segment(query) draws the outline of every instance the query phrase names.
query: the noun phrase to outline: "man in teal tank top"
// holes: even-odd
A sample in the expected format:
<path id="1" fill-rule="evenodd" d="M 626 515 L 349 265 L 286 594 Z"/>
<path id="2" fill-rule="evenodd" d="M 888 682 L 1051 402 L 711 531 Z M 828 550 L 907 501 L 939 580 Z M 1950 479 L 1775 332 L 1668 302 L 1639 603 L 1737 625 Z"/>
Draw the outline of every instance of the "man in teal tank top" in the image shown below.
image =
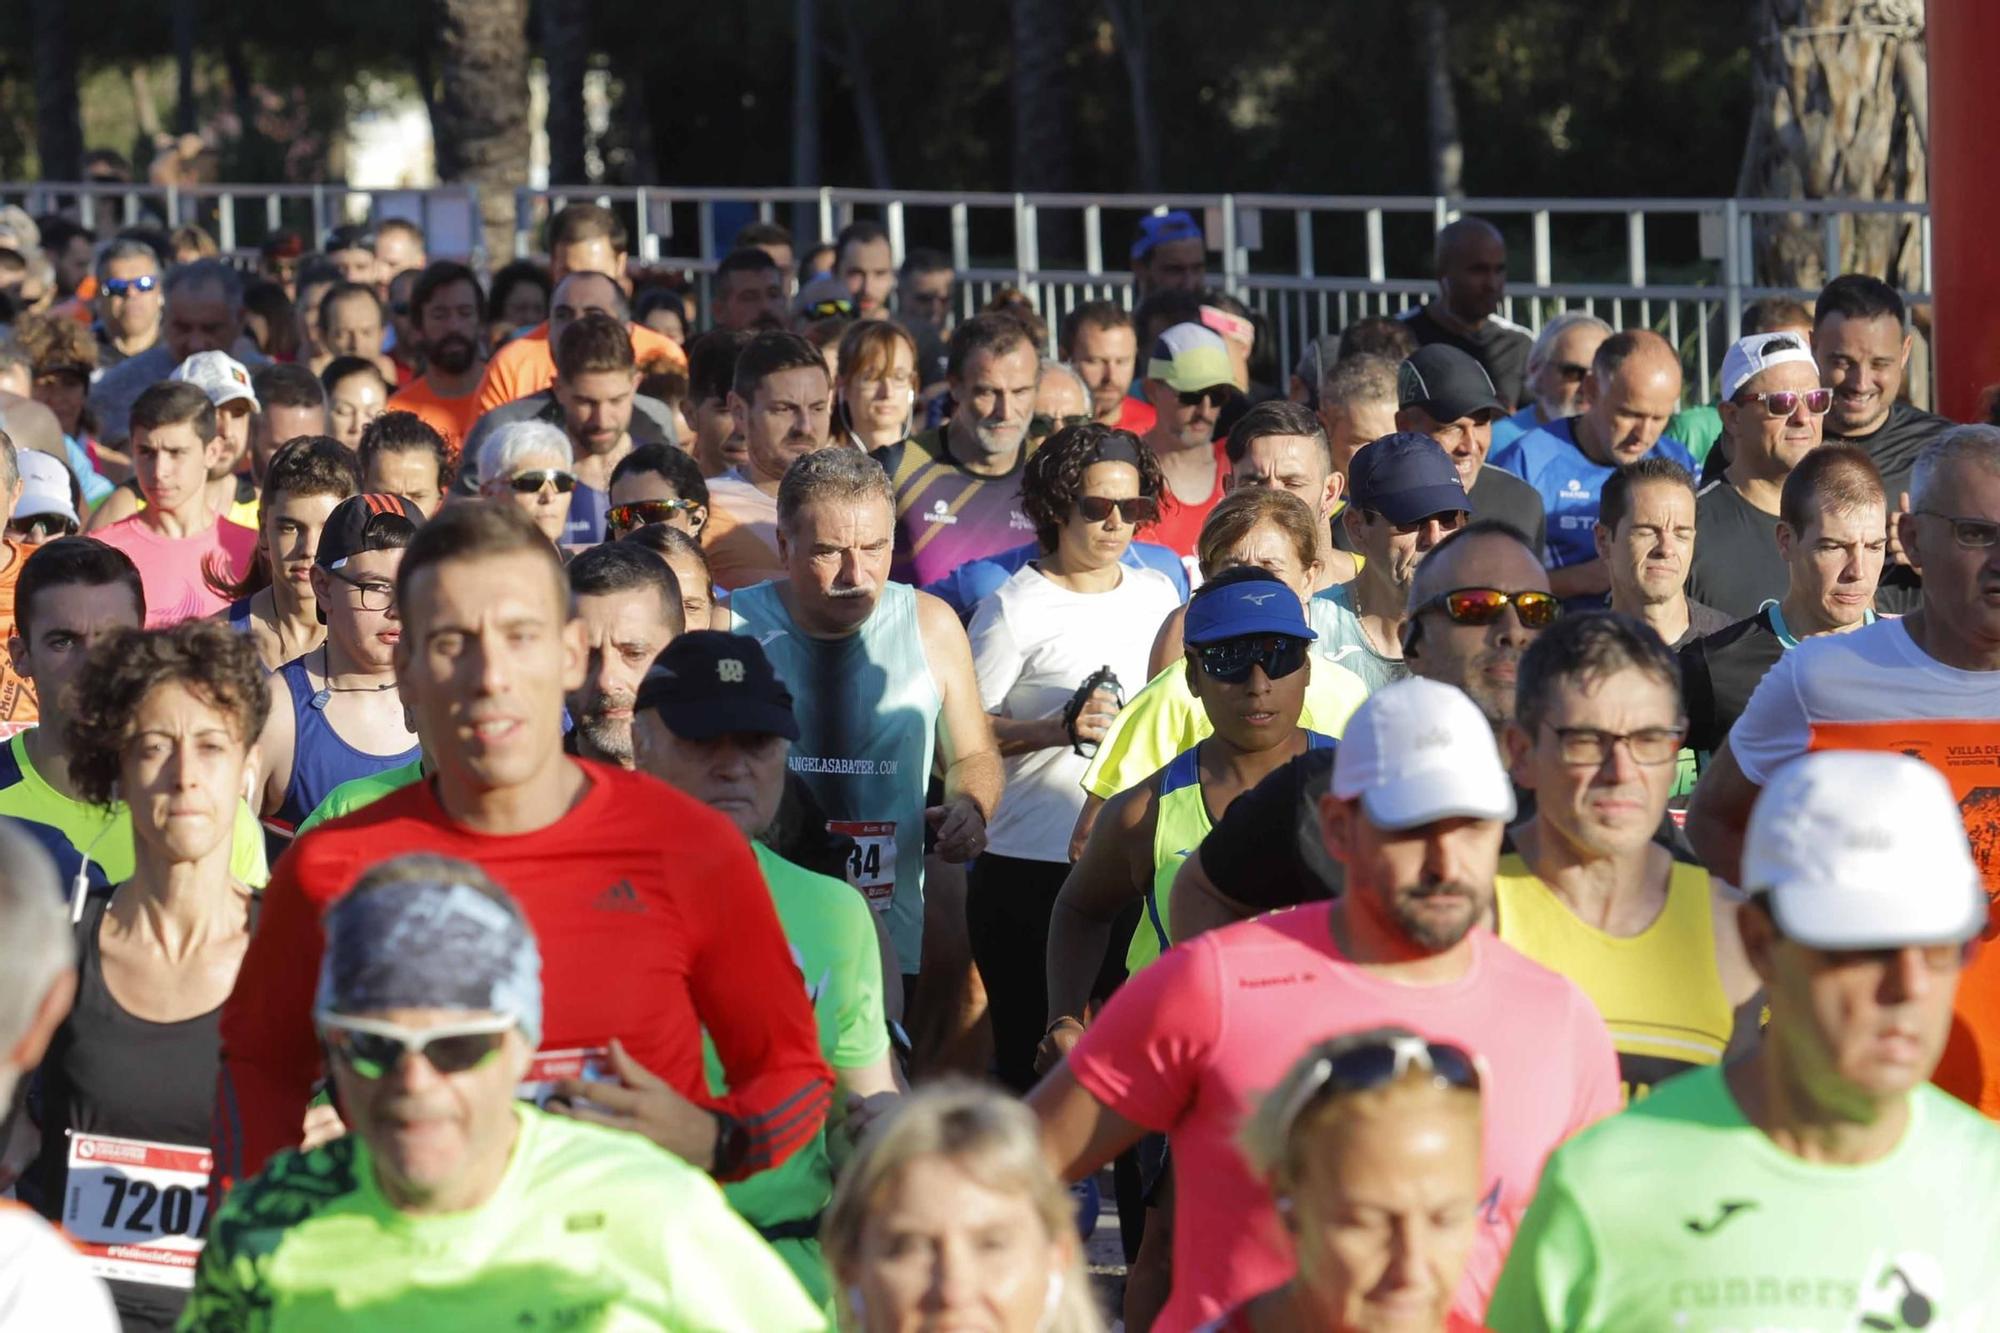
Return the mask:
<path id="1" fill-rule="evenodd" d="M 885 918 L 905 978 L 919 971 L 924 937 L 923 866 L 926 830 L 934 831 L 937 853 L 947 861 L 968 861 L 984 848 L 986 819 L 997 803 L 1005 779 L 988 718 L 980 704 L 968 641 L 954 613 L 941 600 L 888 580 L 894 537 L 894 498 L 880 465 L 856 451 L 836 449 L 805 455 L 790 466 L 778 495 L 778 543 L 789 576 L 738 591 L 730 600 L 735 630 L 757 640 L 794 697 L 800 735 L 789 760 L 827 812 L 830 831 L 853 839 L 847 878 Z M 925 793 L 940 744 L 944 769 L 942 805 L 926 808 Z"/>
<path id="2" fill-rule="evenodd" d="M 1927 1081 L 1945 1046 L 1964 960 L 1987 920 L 1987 902 L 1950 787 L 1943 774 L 1904 754 L 1829 751 L 1807 755 L 1779 770 L 1753 807 L 1743 858 L 1742 945 L 1769 993 L 1770 1021 L 1761 1043 L 1740 1061 L 1682 1074 L 1624 1112 L 1585 1130 L 1550 1157 L 1486 1315 L 1497 1333 L 1701 1329 L 1874 1330 L 1989 1329 L 2000 1325 L 2000 1129 Z"/>

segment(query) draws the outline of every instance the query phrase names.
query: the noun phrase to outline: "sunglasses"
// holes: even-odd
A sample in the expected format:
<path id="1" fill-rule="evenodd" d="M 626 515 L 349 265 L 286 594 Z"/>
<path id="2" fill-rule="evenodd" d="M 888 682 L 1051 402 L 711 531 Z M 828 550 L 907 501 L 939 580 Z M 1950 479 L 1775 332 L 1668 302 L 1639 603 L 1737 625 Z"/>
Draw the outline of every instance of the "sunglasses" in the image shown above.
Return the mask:
<path id="1" fill-rule="evenodd" d="M 1219 408 L 1227 404 L 1235 392 L 1231 387 L 1213 386 L 1201 390 L 1179 392 L 1178 397 L 1182 406 L 1192 408 L 1209 402 Z"/>
<path id="2" fill-rule="evenodd" d="M 136 278 L 126 279 L 107 279 L 101 285 L 104 292 L 111 297 L 123 297 L 133 292 L 146 293 L 153 291 L 159 286 L 159 279 L 153 275 L 144 275 Z"/>
<path id="3" fill-rule="evenodd" d="M 1058 430 L 1089 424 L 1094 418 L 1089 415 L 1065 415 L 1059 417 L 1041 414 L 1036 414 L 1031 417 L 1029 431 L 1031 436 L 1046 437 Z"/>
<path id="4" fill-rule="evenodd" d="M 1600 767 L 1608 761 L 1616 747 L 1622 743 L 1635 763 L 1644 766 L 1655 766 L 1676 760 L 1686 736 L 1685 728 L 1648 728 L 1628 733 L 1617 733 L 1588 728 L 1561 728 L 1545 723 L 1546 728 L 1557 737 L 1560 757 L 1564 763 L 1579 766 Z"/>
<path id="5" fill-rule="evenodd" d="M 1199 646 L 1194 650 L 1206 674 L 1223 683 L 1238 684 L 1247 681 L 1253 668 L 1261 667 L 1267 679 L 1273 681 L 1287 677 L 1305 666 L 1309 641 L 1286 635 L 1251 635 Z"/>
<path id="6" fill-rule="evenodd" d="M 1551 367 L 1566 384 L 1581 384 L 1589 373 L 1589 366 L 1575 363 L 1555 363 Z"/>
<path id="7" fill-rule="evenodd" d="M 438 1074 L 446 1075 L 465 1073 L 486 1064 L 501 1051 L 507 1033 L 517 1025 L 512 1017 L 496 1017 L 414 1030 L 382 1020 L 327 1014 L 319 1018 L 318 1029 L 330 1052 L 360 1078 L 373 1082 L 392 1072 L 406 1055 L 425 1059 Z"/>
<path id="8" fill-rule="evenodd" d="M 505 483 L 516 493 L 525 495 L 538 493 L 546 487 L 552 486 L 557 493 L 570 493 L 576 485 L 576 476 L 566 470 L 545 468 L 532 470 L 516 474 Z"/>
<path id="9" fill-rule="evenodd" d="M 1802 399 L 1808 412 L 1816 417 L 1828 413 L 1832 399 L 1832 389 L 1823 387 L 1807 391 L 1778 391 L 1749 395 L 1738 401 L 1742 403 L 1762 402 L 1770 418 L 1787 418 L 1793 414 Z"/>
<path id="10" fill-rule="evenodd" d="M 1561 603 L 1553 594 L 1539 591 L 1506 592 L 1497 589 L 1473 587 L 1451 590 L 1437 595 L 1419 606 L 1417 612 L 1439 608 L 1456 624 L 1476 626 L 1490 625 L 1497 621 L 1511 602 L 1524 628 L 1544 629 L 1558 618 L 1561 612 Z"/>
<path id="11" fill-rule="evenodd" d="M 41 514 L 29 518 L 9 522 L 6 531 L 8 536 L 31 544 L 41 544 L 60 536 L 73 535 L 79 531 L 79 525 L 73 520 L 58 514 Z"/>
<path id="12" fill-rule="evenodd" d="M 1089 523 L 1100 523 L 1108 520 L 1115 509 L 1119 513 L 1121 522 L 1131 526 L 1154 522 L 1159 517 L 1159 503 L 1156 497 L 1139 496 L 1115 500 L 1106 497 L 1082 496 L 1075 500 L 1076 511 Z"/>
<path id="13" fill-rule="evenodd" d="M 1406 1076 L 1412 1068 L 1430 1075 L 1437 1086 L 1478 1092 L 1482 1085 L 1477 1058 L 1458 1046 L 1446 1043 L 1430 1043 L 1412 1036 L 1399 1036 L 1345 1050 L 1340 1055 L 1320 1058 L 1295 1090 L 1283 1118 L 1288 1131 L 1302 1113 L 1323 1096 L 1364 1092 L 1383 1087 Z"/>
<path id="14" fill-rule="evenodd" d="M 1992 521 L 1962 518 L 1926 509 L 1914 511 L 1922 515 L 1940 518 L 1950 525 L 1954 541 L 1961 547 L 1969 549 L 1984 549 L 1993 547 L 2000 538 L 2000 524 Z"/>
<path id="15" fill-rule="evenodd" d="M 607 524 L 612 528 L 627 531 L 657 523 L 669 522 L 676 513 L 693 513 L 702 507 L 690 499 L 672 499 L 668 500 L 646 500 L 611 506 L 606 512 Z"/>
<path id="16" fill-rule="evenodd" d="M 801 316 L 812 319 L 853 316 L 856 311 L 854 302 L 847 298 L 830 298 L 808 304 L 800 308 L 798 312 Z"/>

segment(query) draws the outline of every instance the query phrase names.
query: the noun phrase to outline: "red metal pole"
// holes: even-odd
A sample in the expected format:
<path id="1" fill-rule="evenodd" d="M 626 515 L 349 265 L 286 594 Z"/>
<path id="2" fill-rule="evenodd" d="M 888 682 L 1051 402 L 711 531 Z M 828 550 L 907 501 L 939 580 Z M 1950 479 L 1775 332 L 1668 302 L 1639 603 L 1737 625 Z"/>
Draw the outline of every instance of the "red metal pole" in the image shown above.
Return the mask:
<path id="1" fill-rule="evenodd" d="M 2000 4 L 1992 0 L 1929 0 L 1926 14 L 1929 94 L 1929 171 L 1936 361 L 1940 412 L 1958 421 L 1977 419 L 1982 390 L 2000 380 L 2000 241 L 1995 235 L 2000 218 L 2000 159 L 1991 136 L 2000 119 L 2000 78 L 1994 78 L 1993 61 L 2000 48 Z"/>

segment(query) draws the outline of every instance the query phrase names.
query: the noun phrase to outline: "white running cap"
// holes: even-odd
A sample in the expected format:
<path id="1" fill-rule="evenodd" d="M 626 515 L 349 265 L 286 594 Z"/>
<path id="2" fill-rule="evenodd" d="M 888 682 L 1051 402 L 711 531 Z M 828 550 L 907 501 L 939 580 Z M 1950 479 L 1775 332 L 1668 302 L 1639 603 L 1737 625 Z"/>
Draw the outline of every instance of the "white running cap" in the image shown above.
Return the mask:
<path id="1" fill-rule="evenodd" d="M 1342 801 L 1359 797 L 1364 815 L 1379 829 L 1402 830 L 1448 818 L 1512 820 L 1516 809 L 1512 786 L 1500 758 L 1488 721 L 1469 697 L 1453 686 L 1418 677 L 1395 683 L 1372 694 L 1350 718 L 1337 748 L 1331 790 Z"/>

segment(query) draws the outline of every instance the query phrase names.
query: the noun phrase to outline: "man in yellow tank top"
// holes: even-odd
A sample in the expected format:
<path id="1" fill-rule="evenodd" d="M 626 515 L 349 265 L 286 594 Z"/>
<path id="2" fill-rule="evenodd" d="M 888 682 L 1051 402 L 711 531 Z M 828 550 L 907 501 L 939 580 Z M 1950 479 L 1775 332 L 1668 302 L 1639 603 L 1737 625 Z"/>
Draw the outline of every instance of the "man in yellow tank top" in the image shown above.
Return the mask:
<path id="1" fill-rule="evenodd" d="M 1719 1063 L 1734 1034 L 1739 1009 L 1755 997 L 1759 986 L 1738 938 L 1735 904 L 1723 897 L 1700 867 L 1677 862 L 1654 838 L 1667 804 L 1686 727 L 1676 658 L 1651 628 L 1614 612 L 1565 617 L 1543 631 L 1521 660 L 1515 715 L 1504 737 L 1514 780 L 1536 794 L 1535 816 L 1513 830 L 1514 852 L 1502 859 L 1496 879 L 1495 924 L 1503 941 L 1574 982 L 1595 1002 L 1613 1036 L 1628 1102 L 1675 1073 Z"/>

